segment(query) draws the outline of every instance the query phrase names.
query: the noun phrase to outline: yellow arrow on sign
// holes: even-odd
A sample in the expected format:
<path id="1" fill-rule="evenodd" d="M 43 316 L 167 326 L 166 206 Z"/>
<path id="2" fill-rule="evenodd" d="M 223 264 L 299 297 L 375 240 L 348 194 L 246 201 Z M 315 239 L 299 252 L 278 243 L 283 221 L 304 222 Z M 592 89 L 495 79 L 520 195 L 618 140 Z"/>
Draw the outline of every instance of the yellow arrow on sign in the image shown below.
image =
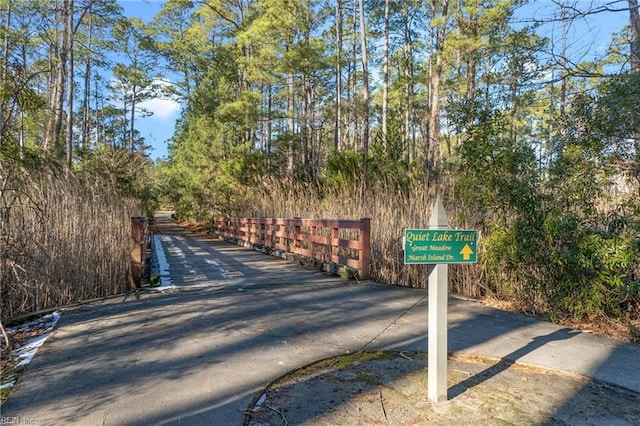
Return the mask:
<path id="1" fill-rule="evenodd" d="M 461 251 L 460 254 L 464 255 L 463 256 L 463 260 L 470 260 L 470 256 L 474 253 L 473 251 L 468 244 L 465 244 L 465 245 Z"/>

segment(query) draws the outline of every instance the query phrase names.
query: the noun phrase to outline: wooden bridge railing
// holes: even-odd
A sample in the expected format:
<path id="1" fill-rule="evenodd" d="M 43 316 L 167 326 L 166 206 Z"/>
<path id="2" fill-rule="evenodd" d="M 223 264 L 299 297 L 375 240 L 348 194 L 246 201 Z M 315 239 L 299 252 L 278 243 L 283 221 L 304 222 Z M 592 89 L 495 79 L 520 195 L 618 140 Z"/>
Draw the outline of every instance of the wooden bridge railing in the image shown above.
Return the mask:
<path id="1" fill-rule="evenodd" d="M 360 278 L 365 279 L 369 277 L 370 252 L 370 219 L 348 220 L 260 218 L 213 218 L 212 223 L 214 233 L 237 243 L 242 243 L 269 253 L 279 255 L 290 253 L 321 263 L 324 269 L 324 264 L 331 264 L 357 270 Z"/>

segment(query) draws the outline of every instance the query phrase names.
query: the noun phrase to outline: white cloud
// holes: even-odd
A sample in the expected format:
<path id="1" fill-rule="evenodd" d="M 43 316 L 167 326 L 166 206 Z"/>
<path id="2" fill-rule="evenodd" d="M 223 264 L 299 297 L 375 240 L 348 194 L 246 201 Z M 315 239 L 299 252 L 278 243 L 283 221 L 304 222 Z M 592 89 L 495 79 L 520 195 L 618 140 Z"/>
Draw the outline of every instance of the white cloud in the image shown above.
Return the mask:
<path id="1" fill-rule="evenodd" d="M 174 98 L 168 97 L 170 98 L 156 98 L 141 103 L 140 106 L 152 112 L 154 117 L 164 120 L 172 116 L 172 115 L 180 110 L 180 103 Z M 168 86 L 172 83 L 160 80 L 155 80 L 152 84 L 160 86 Z"/>
<path id="2" fill-rule="evenodd" d="M 165 99 L 156 98 L 141 103 L 139 106 L 153 112 L 153 117 L 161 119 L 167 119 L 180 110 L 180 103 L 172 99 Z"/>
<path id="3" fill-rule="evenodd" d="M 165 120 L 171 117 L 179 111 L 181 107 L 181 103 L 174 97 L 168 97 L 166 98 L 156 98 L 136 104 L 137 108 L 143 108 L 153 113 L 152 117 L 161 120 Z M 120 97 L 121 95 L 116 94 L 111 100 L 116 107 L 121 108 L 123 107 L 123 103 Z M 154 80 L 152 84 L 159 86 L 168 86 L 172 84 L 162 80 Z M 112 76 L 111 81 L 111 85 L 115 87 L 117 86 L 117 82 Z"/>

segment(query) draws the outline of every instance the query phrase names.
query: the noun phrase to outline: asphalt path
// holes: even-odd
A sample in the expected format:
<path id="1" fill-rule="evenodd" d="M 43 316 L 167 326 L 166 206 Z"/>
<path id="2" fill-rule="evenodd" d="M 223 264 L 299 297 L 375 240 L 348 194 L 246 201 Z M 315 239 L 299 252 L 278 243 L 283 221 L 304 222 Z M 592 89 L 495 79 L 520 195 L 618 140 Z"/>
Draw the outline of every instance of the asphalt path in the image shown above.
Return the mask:
<path id="1" fill-rule="evenodd" d="M 427 351 L 427 291 L 365 282 L 348 281 L 212 238 L 206 234 L 190 232 L 172 223 L 167 215 L 158 217 L 158 226 L 174 289 L 125 295 L 65 311 L 54 333 L 35 357 L 1 409 L 2 422 L 39 425 L 242 425 L 247 407 L 268 382 L 292 370 L 319 359 L 366 350 Z M 448 321 L 449 352 L 493 357 L 582 375 L 640 392 L 640 347 L 634 346 L 499 310 L 462 298 L 450 297 Z"/>

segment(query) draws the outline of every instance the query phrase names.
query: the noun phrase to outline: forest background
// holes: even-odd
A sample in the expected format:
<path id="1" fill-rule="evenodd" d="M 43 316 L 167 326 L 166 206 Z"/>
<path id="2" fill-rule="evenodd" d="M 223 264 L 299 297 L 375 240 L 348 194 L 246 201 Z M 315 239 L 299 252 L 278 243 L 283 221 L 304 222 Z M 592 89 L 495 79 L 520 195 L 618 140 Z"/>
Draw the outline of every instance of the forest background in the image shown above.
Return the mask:
<path id="1" fill-rule="evenodd" d="M 160 206 L 175 209 L 180 218 L 206 223 L 214 216 L 372 218 L 372 280 L 414 287 L 425 287 L 425 266 L 403 265 L 401 238 L 405 227 L 426 227 L 435 194 L 442 194 L 452 227 L 479 230 L 478 264 L 451 266 L 450 291 L 505 301 L 513 307 L 557 322 L 574 323 L 583 321 L 618 324 L 630 340 L 640 341 L 640 19 L 637 0 L 544 2 L 549 12 L 543 21 L 515 13 L 534 1 L 498 0 L 168 0 L 150 22 L 125 16 L 119 3 L 103 0 L 1 0 L 0 115 L 0 263 L 1 319 L 128 290 L 129 216 L 151 213 Z M 171 99 L 183 105 L 165 158 L 151 162 L 147 143 L 137 127 L 150 99 Z M 574 32 L 605 15 L 624 23 L 610 39 L 589 41 L 588 35 Z M 542 31 L 551 23 L 559 32 Z"/>

